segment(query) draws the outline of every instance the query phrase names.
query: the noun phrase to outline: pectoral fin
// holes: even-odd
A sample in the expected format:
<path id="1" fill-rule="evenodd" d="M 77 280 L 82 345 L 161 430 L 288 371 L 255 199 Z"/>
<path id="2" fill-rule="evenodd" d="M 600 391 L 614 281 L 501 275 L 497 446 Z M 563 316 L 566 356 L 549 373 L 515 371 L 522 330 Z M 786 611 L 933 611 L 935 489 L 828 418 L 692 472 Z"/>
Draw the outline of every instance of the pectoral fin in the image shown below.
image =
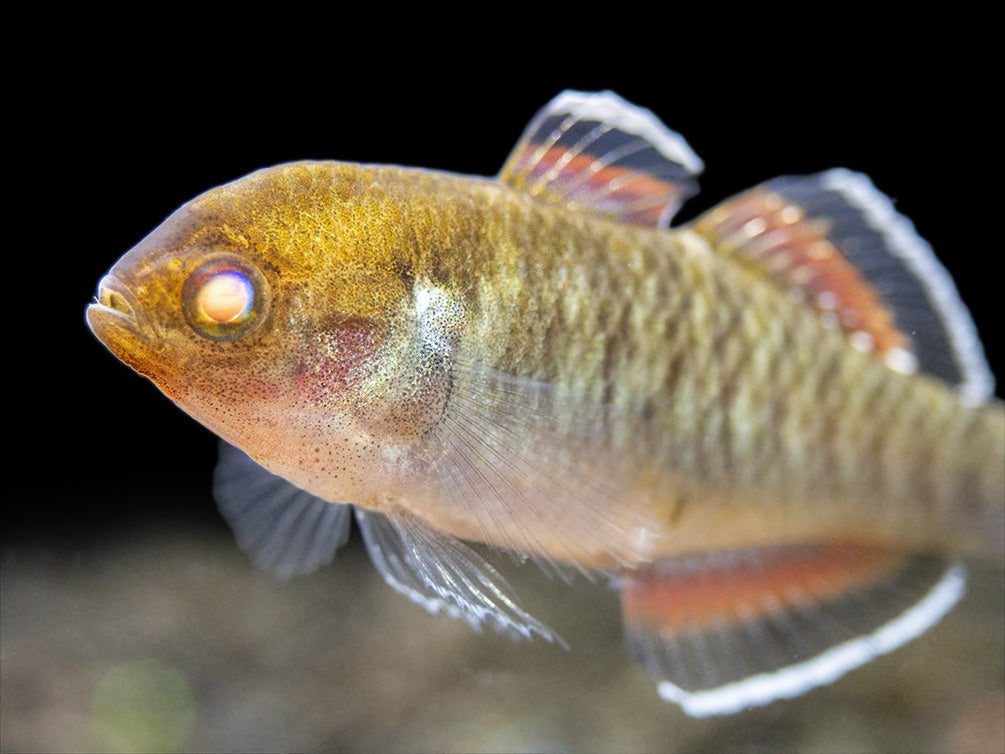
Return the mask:
<path id="1" fill-rule="evenodd" d="M 827 683 L 916 637 L 938 622 L 963 595 L 966 574 L 960 564 L 935 557 L 902 553 L 841 542 L 706 554 L 677 558 L 625 576 L 620 587 L 629 648 L 657 682 L 660 695 L 694 717 L 730 714 L 802 693 Z"/>
<path id="2" fill-rule="evenodd" d="M 635 496 L 615 454 L 604 451 L 603 431 L 630 431 L 603 405 L 552 384 L 511 376 L 477 363 L 457 359 L 452 370 L 451 400 L 439 424 L 425 438 L 438 461 L 437 474 L 442 496 L 460 516 L 477 525 L 476 539 L 533 559 L 549 572 L 565 576 L 570 565 L 589 576 L 594 569 L 619 569 L 648 561 L 661 527 L 656 507 L 648 497 Z"/>

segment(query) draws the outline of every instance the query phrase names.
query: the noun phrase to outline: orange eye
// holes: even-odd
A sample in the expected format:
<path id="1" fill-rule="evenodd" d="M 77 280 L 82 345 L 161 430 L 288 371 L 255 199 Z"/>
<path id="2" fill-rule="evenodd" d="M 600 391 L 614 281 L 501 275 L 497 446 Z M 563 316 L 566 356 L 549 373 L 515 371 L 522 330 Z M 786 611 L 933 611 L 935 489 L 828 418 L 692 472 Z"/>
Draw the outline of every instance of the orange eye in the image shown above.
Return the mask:
<path id="1" fill-rule="evenodd" d="M 213 340 L 224 341 L 234 340 L 245 336 L 254 330 L 263 318 L 267 301 L 267 285 L 259 271 L 236 255 L 221 253 L 212 256 L 195 270 L 184 283 L 183 290 L 183 304 L 187 321 L 200 336 Z"/>

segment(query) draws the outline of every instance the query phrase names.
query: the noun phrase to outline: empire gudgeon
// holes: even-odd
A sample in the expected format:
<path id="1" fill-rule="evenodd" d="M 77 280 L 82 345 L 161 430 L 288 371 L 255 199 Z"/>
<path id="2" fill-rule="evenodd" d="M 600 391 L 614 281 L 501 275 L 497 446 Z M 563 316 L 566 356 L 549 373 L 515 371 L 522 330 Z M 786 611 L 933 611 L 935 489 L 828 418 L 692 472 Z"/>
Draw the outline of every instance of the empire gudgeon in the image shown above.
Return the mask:
<path id="1" fill-rule="evenodd" d="M 679 135 L 615 95 L 565 92 L 533 120 L 496 180 L 401 168 L 314 161 L 275 166 L 207 192 L 180 208 L 110 269 L 87 313 L 88 325 L 108 348 L 224 441 L 214 492 L 241 545 L 262 565 L 281 575 L 306 573 L 329 561 L 347 536 L 353 509 L 372 559 L 389 585 L 428 609 L 519 635 L 558 638 L 519 606 L 492 566 L 461 540 L 484 542 L 543 563 L 610 575 L 620 588 L 629 645 L 659 685 L 660 694 L 693 715 L 726 714 L 807 691 L 901 645 L 938 621 L 961 596 L 966 576 L 958 556 L 1001 558 L 1005 552 L 1005 415 L 968 314 L 930 248 L 864 176 L 843 170 L 770 180 L 678 228 L 669 228 L 674 212 L 695 190 L 702 163 Z"/>

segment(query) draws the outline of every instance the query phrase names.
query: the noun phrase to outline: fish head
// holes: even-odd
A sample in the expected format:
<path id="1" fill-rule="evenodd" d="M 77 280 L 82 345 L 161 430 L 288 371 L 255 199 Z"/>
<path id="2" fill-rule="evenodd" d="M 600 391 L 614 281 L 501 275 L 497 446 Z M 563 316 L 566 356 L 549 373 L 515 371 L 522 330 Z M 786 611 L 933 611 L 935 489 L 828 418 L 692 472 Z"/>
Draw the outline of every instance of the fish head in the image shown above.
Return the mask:
<path id="1" fill-rule="evenodd" d="M 150 380 L 187 413 L 270 470 L 327 499 L 361 502 L 386 493 L 388 463 L 433 421 L 445 400 L 448 379 L 442 357 L 459 320 L 449 302 L 416 286 L 400 257 L 404 245 L 389 236 L 399 227 L 365 168 L 333 163 L 301 163 L 264 170 L 208 192 L 182 207 L 118 261 L 100 282 L 97 296 L 85 314 L 91 330 L 114 355 Z"/>

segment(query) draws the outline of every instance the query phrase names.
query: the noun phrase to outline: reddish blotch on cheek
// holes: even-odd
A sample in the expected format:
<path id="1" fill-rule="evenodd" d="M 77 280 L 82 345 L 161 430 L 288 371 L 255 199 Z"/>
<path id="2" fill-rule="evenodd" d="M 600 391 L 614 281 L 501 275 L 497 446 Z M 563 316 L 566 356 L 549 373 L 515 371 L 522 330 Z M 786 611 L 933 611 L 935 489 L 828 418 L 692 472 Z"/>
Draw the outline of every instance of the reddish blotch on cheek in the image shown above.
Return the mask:
<path id="1" fill-rule="evenodd" d="M 303 354 L 294 372 L 293 382 L 299 395 L 313 403 L 324 404 L 344 401 L 348 391 L 354 390 L 369 372 L 376 349 L 373 329 L 365 320 L 345 320 L 328 330 L 315 332 L 305 337 L 302 342 Z"/>

